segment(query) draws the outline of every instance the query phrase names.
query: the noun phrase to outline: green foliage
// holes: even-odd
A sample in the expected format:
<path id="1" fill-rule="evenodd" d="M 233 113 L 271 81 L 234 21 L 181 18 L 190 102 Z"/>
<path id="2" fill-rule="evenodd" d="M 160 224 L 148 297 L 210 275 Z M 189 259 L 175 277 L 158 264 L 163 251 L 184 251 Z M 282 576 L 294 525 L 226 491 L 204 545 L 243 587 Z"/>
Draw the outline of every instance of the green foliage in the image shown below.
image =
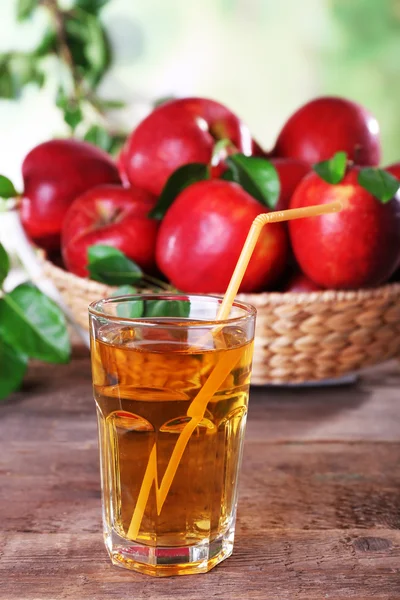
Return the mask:
<path id="1" fill-rule="evenodd" d="M 140 299 L 135 299 L 130 300 L 126 300 L 117 305 L 116 312 L 119 317 L 126 318 L 139 318 L 143 316 L 144 310 L 144 302 Z M 124 296 L 128 296 L 136 294 L 137 290 L 133 286 L 127 285 L 121 285 L 112 295 L 113 297 Z"/>
<path id="2" fill-rule="evenodd" d="M 80 78 L 86 82 L 89 87 L 97 85 L 100 81 L 110 65 L 110 47 L 103 26 L 97 17 L 77 7 L 66 17 L 65 22 L 66 39 L 75 66 Z"/>
<path id="3" fill-rule="evenodd" d="M 366 167 L 359 172 L 358 179 L 358 183 L 384 204 L 390 201 L 398 191 L 400 186 L 400 182 L 392 175 L 386 171 L 378 168 Z"/>
<path id="4" fill-rule="evenodd" d="M 10 263 L 8 255 L 3 245 L 0 242 L 0 286 L 2 285 L 9 271 L 10 265 Z"/>
<path id="5" fill-rule="evenodd" d="M 239 183 L 246 191 L 261 203 L 273 210 L 277 203 L 280 192 L 280 182 L 279 177 L 275 168 L 268 160 L 258 157 L 249 157 L 239 153 L 228 157 L 225 161 L 229 169 L 222 178 Z"/>
<path id="6" fill-rule="evenodd" d="M 0 175 L 0 198 L 6 199 L 15 197 L 19 194 L 18 193 L 10 179 L 2 175 Z"/>
<path id="7" fill-rule="evenodd" d="M 41 40 L 37 46 L 33 51 L 32 56 L 38 59 L 46 56 L 56 52 L 57 50 L 57 36 L 54 30 L 49 28 L 44 34 Z"/>
<path id="8" fill-rule="evenodd" d="M 98 146 L 107 152 L 114 155 L 118 153 L 122 147 L 125 140 L 125 136 L 117 135 L 110 134 L 105 128 L 99 125 L 92 125 L 86 132 L 83 138 L 86 141 Z"/>
<path id="9" fill-rule="evenodd" d="M 144 312 L 144 316 L 149 318 L 164 317 L 187 318 L 190 313 L 190 301 L 186 300 L 149 300 L 145 302 Z"/>
<path id="10" fill-rule="evenodd" d="M 18 21 L 23 21 L 31 17 L 34 10 L 38 5 L 38 0 L 17 0 L 17 17 Z"/>
<path id="11" fill-rule="evenodd" d="M 117 100 L 103 100 L 97 96 L 97 88 L 111 64 L 112 56 L 110 45 L 100 17 L 101 10 L 110 0 L 76 0 L 72 6 L 65 8 L 63 4 L 57 0 L 42 2 L 38 0 L 18 0 L 16 4 L 16 15 L 19 21 L 23 21 L 31 17 L 40 5 L 49 15 L 49 25 L 35 49 L 30 52 L 9 52 L 0 55 L 0 98 L 15 99 L 19 98 L 27 84 L 33 84 L 40 87 L 46 84 L 44 62 L 49 56 L 56 57 L 60 64 L 60 76 L 59 87 L 55 102 L 62 112 L 64 119 L 72 134 L 86 132 L 87 139 L 93 143 L 97 143 L 108 152 L 117 153 L 127 135 L 117 131 L 104 130 L 107 135 L 99 132 L 106 121 L 107 111 L 120 108 L 125 105 Z M 79 127 L 89 116 L 90 120 L 85 127 Z M 69 76 L 65 78 L 65 68 L 69 72 Z"/>
<path id="12" fill-rule="evenodd" d="M 29 358 L 34 358 L 53 363 L 64 363 L 69 360 L 70 352 L 70 346 L 64 314 L 59 307 L 36 287 L 29 283 L 21 284 L 9 293 L 5 293 L 1 288 L 10 268 L 10 260 L 4 248 L 0 243 L 0 400 L 4 399 L 12 392 L 19 388 L 26 370 Z"/>
<path id="13" fill-rule="evenodd" d="M 162 219 L 168 209 L 179 194 L 186 188 L 196 182 L 206 180 L 210 178 L 209 168 L 208 165 L 200 163 L 190 163 L 177 168 L 168 179 L 164 187 L 155 207 L 149 214 L 150 218 Z"/>
<path id="14" fill-rule="evenodd" d="M 76 128 L 83 119 L 82 111 L 78 102 L 73 98 L 69 98 L 62 87 L 60 87 L 57 93 L 56 101 L 56 105 L 62 110 L 63 114 L 64 120 L 70 127 L 72 132 L 74 132 Z"/>
<path id="15" fill-rule="evenodd" d="M 19 53 L 9 53 L 0 55 L 0 98 L 13 99 L 19 98 L 24 87 L 29 84 L 35 84 L 40 88 L 44 83 L 44 75 L 34 56 L 30 54 Z"/>
<path id="16" fill-rule="evenodd" d="M 126 300 L 117 305 L 116 311 L 118 316 L 122 318 L 139 318 L 143 317 L 147 318 L 166 317 L 187 318 L 190 313 L 190 300 L 148 300 L 144 301 L 135 297 L 132 300 Z M 138 293 L 136 289 L 129 285 L 123 285 L 116 290 L 112 295 L 114 297 L 130 295 Z"/>
<path id="17" fill-rule="evenodd" d="M 16 351 L 29 357 L 55 363 L 64 363 L 68 361 L 70 352 L 69 340 L 64 315 L 57 305 L 32 284 L 26 283 L 20 285 L 0 300 L 0 337 Z"/>
<path id="18" fill-rule="evenodd" d="M 121 285 L 133 283 L 140 281 L 143 275 L 142 271 L 138 265 L 128 258 L 120 251 L 110 246 L 100 244 L 91 246 L 88 251 L 88 270 L 91 278 L 97 281 L 110 285 Z"/>
<path id="19" fill-rule="evenodd" d="M 2 340 L 0 340 L 0 400 L 4 400 L 8 395 L 18 389 L 22 382 L 27 366 L 28 360 L 27 356 L 16 351 L 10 346 Z"/>
<path id="20" fill-rule="evenodd" d="M 110 0 L 76 0 L 74 5 L 84 10 L 93 15 L 97 15 L 100 11 Z"/>
<path id="21" fill-rule="evenodd" d="M 326 182 L 332 184 L 338 184 L 343 178 L 345 174 L 347 165 L 347 153 L 340 151 L 335 154 L 331 159 L 317 163 L 313 167 L 314 171 Z"/>

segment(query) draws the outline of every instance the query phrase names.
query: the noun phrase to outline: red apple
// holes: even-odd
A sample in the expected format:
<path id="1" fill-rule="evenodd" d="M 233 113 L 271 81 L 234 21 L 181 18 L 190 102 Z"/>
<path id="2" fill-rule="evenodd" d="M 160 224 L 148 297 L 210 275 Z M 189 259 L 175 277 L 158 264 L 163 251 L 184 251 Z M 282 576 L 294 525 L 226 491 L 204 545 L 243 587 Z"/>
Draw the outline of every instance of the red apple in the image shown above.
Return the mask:
<path id="1" fill-rule="evenodd" d="M 161 225 L 156 250 L 156 259 L 159 268 L 170 281 L 179 289 L 186 292 L 213 293 L 224 293 L 227 287 L 250 227 L 255 217 L 266 209 L 236 183 L 219 180 L 210 180 L 196 183 L 185 189 L 178 197 L 169 209 Z M 255 292 L 265 289 L 277 279 L 285 267 L 288 250 L 286 233 L 281 224 L 273 224 L 263 229 L 244 277 L 240 290 L 244 292 Z"/>
<path id="2" fill-rule="evenodd" d="M 343 201 L 344 207 L 341 212 L 312 218 L 306 218 L 289 222 L 289 230 L 295 257 L 303 272 L 321 287 L 335 289 L 353 289 L 377 285 L 387 280 L 395 270 L 400 260 L 400 204 L 395 198 L 385 204 L 373 196 L 357 183 L 360 167 L 351 167 L 339 185 L 328 184 L 314 172 L 306 176 L 295 191 L 290 204 L 290 209 L 317 204 L 325 204 L 339 199 Z"/>
<path id="3" fill-rule="evenodd" d="M 283 292 L 293 292 L 300 293 L 305 292 L 320 291 L 321 287 L 316 284 L 303 273 L 299 272 L 291 276 L 283 288 Z"/>
<path id="4" fill-rule="evenodd" d="M 385 170 L 392 174 L 395 177 L 399 180 L 400 180 L 400 163 L 395 163 L 385 168 Z"/>
<path id="5" fill-rule="evenodd" d="M 169 176 L 179 167 L 185 164 L 194 162 L 209 163 L 216 140 L 229 138 L 239 152 L 249 155 L 254 151 L 259 152 L 260 148 L 254 143 L 247 127 L 226 107 L 214 101 L 201 98 L 185 98 L 167 102 L 158 107 L 138 125 L 126 142 L 120 161 L 122 172 L 128 179 L 132 185 L 145 189 L 158 196 L 161 192 Z"/>
<path id="6" fill-rule="evenodd" d="M 77 275 L 83 277 L 88 275 L 87 267 L 88 249 L 91 245 L 98 244 L 110 245 L 118 249 L 148 272 L 155 270 L 155 247 L 158 228 L 158 221 L 148 218 L 148 214 L 155 204 L 155 199 L 149 193 L 139 189 L 125 188 L 115 185 L 104 185 L 88 191 L 76 199 L 68 211 L 64 223 L 62 231 L 62 243 L 63 259 L 68 270 Z"/>
<path id="7" fill-rule="evenodd" d="M 285 124 L 278 137 L 274 150 L 274 156 L 295 158 L 306 162 L 310 164 L 329 159 L 338 151 L 345 151 L 348 155 L 348 159 L 360 165 L 375 165 L 379 164 L 381 153 L 378 121 L 365 108 L 351 101 L 337 97 L 321 97 L 307 103 L 295 112 Z"/>
<path id="8" fill-rule="evenodd" d="M 85 142 L 71 139 L 60 139 L 46 142 L 39 145 L 29 152 L 22 165 L 22 172 L 24 184 L 24 191 L 20 208 L 21 219 L 25 230 L 31 239 L 39 246 L 49 251 L 58 249 L 60 244 L 60 234 L 63 220 L 67 211 L 73 200 L 90 188 L 102 184 L 120 182 L 118 171 L 111 157 L 102 150 Z"/>
<path id="9" fill-rule="evenodd" d="M 267 158 L 273 164 L 277 171 L 280 182 L 280 195 L 275 210 L 283 210 L 287 209 L 292 195 L 297 186 L 303 178 L 310 170 L 309 165 L 305 162 L 300 160 L 288 158 Z"/>

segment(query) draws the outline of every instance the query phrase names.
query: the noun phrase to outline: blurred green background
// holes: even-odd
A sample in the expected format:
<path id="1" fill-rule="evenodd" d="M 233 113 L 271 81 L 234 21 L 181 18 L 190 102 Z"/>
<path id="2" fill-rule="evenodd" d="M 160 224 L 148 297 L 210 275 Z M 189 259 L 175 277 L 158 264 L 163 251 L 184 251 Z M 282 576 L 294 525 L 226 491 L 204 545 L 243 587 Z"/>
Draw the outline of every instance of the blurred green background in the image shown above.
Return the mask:
<path id="1" fill-rule="evenodd" d="M 377 116 L 381 125 L 385 164 L 400 159 L 400 0 L 203 0 L 199 2 L 184 0 L 109 0 L 99 14 L 113 51 L 113 65 L 101 81 L 98 92 L 102 98 L 117 98 L 126 101 L 126 107 L 109 115 L 114 127 L 129 130 L 150 110 L 155 99 L 166 96 L 202 95 L 214 98 L 228 105 L 248 123 L 254 135 L 267 150 L 271 146 L 282 124 L 292 111 L 312 97 L 323 94 L 343 95 L 363 104 Z M 1 171 L 18 180 L 21 161 L 26 152 L 37 143 L 55 135 L 66 135 L 68 131 L 54 100 L 59 74 L 50 60 L 46 67 L 48 74 L 45 85 L 39 90 L 35 84 L 25 86 L 18 100 L 0 99 Z M 16 0 L 0 0 L 0 53 L 7 53 L 11 50 L 26 51 L 36 46 L 42 38 L 48 24 L 47 14 L 39 9 L 25 22 L 16 22 Z M 73 6 L 73 0 L 60 2 L 63 7 Z"/>

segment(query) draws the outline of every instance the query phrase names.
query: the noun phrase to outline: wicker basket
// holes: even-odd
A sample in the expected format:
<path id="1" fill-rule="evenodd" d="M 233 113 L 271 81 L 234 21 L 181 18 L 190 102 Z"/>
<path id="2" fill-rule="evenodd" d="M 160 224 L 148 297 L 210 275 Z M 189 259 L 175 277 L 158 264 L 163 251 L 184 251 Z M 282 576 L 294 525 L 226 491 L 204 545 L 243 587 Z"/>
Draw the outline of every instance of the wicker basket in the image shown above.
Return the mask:
<path id="1" fill-rule="evenodd" d="M 242 294 L 237 298 L 257 307 L 257 319 L 252 382 L 256 384 L 270 384 L 303 383 L 342 376 L 369 365 L 375 364 L 400 355 L 400 283 L 384 285 L 376 289 L 342 292 L 329 291 L 305 293 L 276 293 Z M 109 295 L 114 289 L 103 284 L 77 277 L 45 261 L 44 272 L 53 281 L 78 322 L 83 328 L 88 329 L 87 307 L 90 302 Z"/>

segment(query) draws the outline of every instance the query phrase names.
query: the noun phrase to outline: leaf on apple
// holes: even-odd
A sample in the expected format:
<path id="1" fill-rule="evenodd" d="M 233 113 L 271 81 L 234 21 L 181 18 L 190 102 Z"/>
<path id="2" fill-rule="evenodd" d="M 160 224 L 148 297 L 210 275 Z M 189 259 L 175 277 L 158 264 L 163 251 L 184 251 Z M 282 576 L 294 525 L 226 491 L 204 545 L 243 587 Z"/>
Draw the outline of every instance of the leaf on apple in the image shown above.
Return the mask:
<path id="1" fill-rule="evenodd" d="M 10 267 L 10 263 L 8 255 L 3 245 L 0 242 L 0 288 L 8 274 Z"/>
<path id="2" fill-rule="evenodd" d="M 160 317 L 166 317 L 187 318 L 190 313 L 190 300 L 145 300 L 144 316 L 149 318 Z"/>
<path id="3" fill-rule="evenodd" d="M 267 160 L 260 157 L 246 156 L 240 153 L 236 153 L 226 158 L 225 162 L 229 168 L 222 178 L 229 181 L 234 181 L 239 184 L 252 196 L 271 210 L 275 208 L 279 198 L 280 190 L 280 182 L 278 174 L 274 166 Z"/>
<path id="4" fill-rule="evenodd" d="M 11 293 L 4 295 L 0 302 L 0 339 L 11 347 L 15 353 L 53 363 L 67 363 L 70 355 L 70 344 L 64 314 L 56 304 L 36 287 L 28 282 L 16 287 Z"/>
<path id="5" fill-rule="evenodd" d="M 140 281 L 142 279 L 143 273 L 139 266 L 133 261 L 126 257 L 122 252 L 115 248 L 105 245 L 98 244 L 91 246 L 88 250 L 88 270 L 91 278 L 97 281 L 110 285 L 123 285 Z"/>
<path id="6" fill-rule="evenodd" d="M 149 214 L 149 218 L 162 219 L 170 206 L 171 206 L 177 196 L 187 187 L 197 182 L 209 179 L 210 177 L 209 169 L 208 165 L 201 163 L 189 163 L 178 168 L 168 179 L 163 189 L 156 205 Z"/>
<path id="7" fill-rule="evenodd" d="M 9 394 L 15 391 L 20 387 L 23 378 L 26 371 L 28 359 L 26 355 L 15 350 L 8 344 L 4 340 L 0 340 L 0 363 L 1 367 L 0 386 L 0 400 L 4 400 Z"/>
<path id="8" fill-rule="evenodd" d="M 384 204 L 390 201 L 396 194 L 400 188 L 400 184 L 399 180 L 385 170 L 377 168 L 367 167 L 359 171 L 358 179 L 358 183 L 365 189 Z"/>
<path id="9" fill-rule="evenodd" d="M 336 153 L 331 159 L 317 163 L 313 166 L 313 170 L 326 182 L 333 185 L 337 184 L 341 182 L 346 172 L 347 164 L 347 156 L 346 152 L 341 151 Z"/>
<path id="10" fill-rule="evenodd" d="M 131 300 L 126 300 L 117 305 L 116 312 L 119 317 L 126 318 L 138 318 L 142 317 L 144 310 L 144 302 L 141 300 L 136 298 Z M 132 295 L 137 294 L 137 290 L 135 287 L 128 285 L 123 285 L 113 292 L 112 297 L 128 296 Z"/>
<path id="11" fill-rule="evenodd" d="M 10 179 L 2 175 L 0 175 L 0 198 L 6 199 L 13 198 L 14 198 L 19 195 L 12 182 Z"/>

